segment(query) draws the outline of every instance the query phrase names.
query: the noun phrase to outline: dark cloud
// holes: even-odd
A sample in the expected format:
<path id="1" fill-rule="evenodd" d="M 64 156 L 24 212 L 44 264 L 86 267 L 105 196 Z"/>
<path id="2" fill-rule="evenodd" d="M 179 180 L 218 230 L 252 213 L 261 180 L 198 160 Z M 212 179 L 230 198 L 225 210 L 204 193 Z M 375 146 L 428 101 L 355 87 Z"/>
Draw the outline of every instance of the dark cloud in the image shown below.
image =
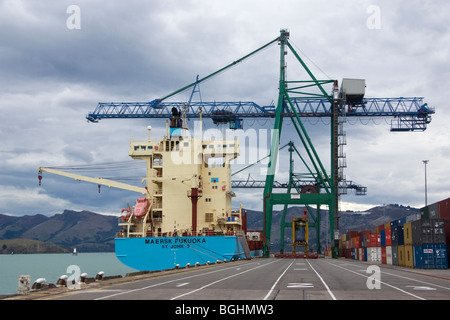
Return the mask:
<path id="1" fill-rule="evenodd" d="M 349 121 L 345 126 L 348 131 L 346 178 L 369 187 L 367 197 L 350 197 L 341 199 L 356 206 L 394 202 L 420 206 L 423 202 L 422 159 L 429 158 L 429 202 L 445 199 L 447 175 L 445 164 L 450 148 L 450 133 L 447 129 L 448 117 L 444 110 L 446 101 L 446 81 L 450 70 L 448 62 L 450 43 L 446 13 L 449 5 L 443 0 L 430 2 L 410 1 L 406 4 L 383 0 L 338 2 L 320 1 L 301 3 L 292 0 L 272 1 L 157 1 L 27 1 L 5 0 L 0 2 L 0 108 L 2 115 L 0 122 L 0 177 L 0 213 L 26 214 L 75 208 L 117 213 L 127 200 L 133 201 L 133 195 L 108 189 L 98 194 L 96 187 L 46 175 L 45 187 L 37 187 L 37 170 L 40 165 L 52 166 L 99 163 L 128 160 L 129 139 L 146 139 L 147 124 L 153 125 L 153 138 L 165 133 L 164 121 L 140 120 L 103 120 L 98 124 L 86 123 L 85 116 L 100 101 L 147 101 L 166 95 L 195 80 L 196 75 L 206 76 L 277 37 L 281 28 L 288 27 L 291 32 L 291 41 L 316 76 L 321 79 L 352 77 L 366 79 L 368 97 L 424 96 L 438 111 L 426 133 L 391 134 L 385 119 Z M 279 48 L 276 44 L 263 52 L 200 86 L 203 101 L 252 101 L 265 106 L 277 100 Z M 304 120 L 310 136 L 325 166 L 329 167 L 330 130 L 328 121 Z M 261 209 L 261 199 L 252 195 L 263 190 L 239 191 L 237 200 L 255 209 Z M 66 23 L 70 15 L 66 10 L 71 5 L 78 5 L 81 11 L 81 30 L 68 29 Z M 381 23 L 379 30 L 367 28 L 367 9 L 371 4 L 380 7 Z M 288 77 L 296 80 L 305 76 L 292 54 L 288 54 Z M 271 128 L 272 121 L 247 120 L 244 128 Z M 294 137 L 292 126 L 285 124 L 282 144 Z M 280 159 L 280 180 L 286 178 L 286 156 Z M 189 92 L 175 96 L 172 101 L 187 100 Z"/>

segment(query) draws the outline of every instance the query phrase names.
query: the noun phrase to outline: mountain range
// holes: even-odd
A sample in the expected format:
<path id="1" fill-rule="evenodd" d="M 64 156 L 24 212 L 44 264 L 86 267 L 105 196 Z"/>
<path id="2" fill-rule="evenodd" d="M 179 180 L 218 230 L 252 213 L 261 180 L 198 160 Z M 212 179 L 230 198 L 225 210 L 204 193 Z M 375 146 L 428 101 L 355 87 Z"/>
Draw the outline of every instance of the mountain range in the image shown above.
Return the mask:
<path id="1" fill-rule="evenodd" d="M 33 215 L 27 215 L 19 217 L 0 214 L 0 253 L 14 253 L 57 252 L 71 252 L 75 247 L 80 252 L 114 252 L 114 236 L 119 231 L 118 222 L 118 217 L 98 214 L 88 211 L 80 211 L 64 210 L 64 213 L 47 216 L 41 214 Z M 399 205 L 388 205 L 373 208 L 364 212 L 341 212 L 339 222 L 341 234 L 351 230 L 373 230 L 375 226 L 413 214 L 421 213 L 419 209 L 412 208 Z M 276 252 L 280 245 L 280 223 L 283 211 L 273 211 L 271 239 L 272 243 L 272 251 Z M 261 211 L 247 210 L 247 230 L 262 230 L 263 222 L 263 216 Z M 321 210 L 321 240 L 324 245 L 329 237 L 328 210 Z M 291 222 L 293 217 L 302 217 L 304 207 L 291 207 L 287 209 L 286 222 Z M 290 230 L 285 229 L 285 243 L 289 243 Z M 312 231 L 310 238 L 312 243 L 316 236 Z M 28 239 L 34 241 L 26 241 L 22 239 Z M 316 214 L 314 208 L 312 213 Z"/>
<path id="2" fill-rule="evenodd" d="M 369 230 L 374 232 L 375 227 L 385 223 L 412 215 L 420 216 L 420 209 L 396 204 L 388 204 L 390 205 L 377 206 L 363 212 L 348 211 L 339 213 L 339 230 L 340 234 L 344 234 L 350 231 L 358 231 Z M 280 238 L 281 230 L 280 226 L 283 210 L 275 211 L 274 209 L 272 217 L 271 240 L 271 252 L 278 252 L 280 247 Z M 329 214 L 328 210 L 321 209 L 320 230 L 320 235 L 321 245 L 324 246 L 329 243 Z M 262 212 L 247 210 L 247 230 L 262 230 Z M 288 208 L 285 219 L 285 223 L 292 222 L 293 217 L 300 218 L 303 216 L 304 207 L 293 206 Z M 286 250 L 290 250 L 292 228 L 286 228 L 284 243 Z M 316 232 L 310 228 L 309 233 L 310 247 L 312 244 L 312 250 L 315 250 Z M 311 210 L 317 217 L 317 210 L 312 208 Z"/>
<path id="3" fill-rule="evenodd" d="M 71 251 L 75 248 L 80 252 L 107 252 L 114 251 L 114 238 L 119 229 L 117 224 L 118 218 L 114 216 L 108 216 L 86 211 L 76 212 L 78 211 L 64 210 L 63 214 L 58 214 L 48 217 L 40 214 L 34 215 L 27 215 L 19 217 L 0 214 L 0 240 L 13 239 L 28 239 L 37 240 L 47 243 L 52 243 L 64 249 Z M 4 245 L 0 244 L 0 250 L 5 251 Z M 10 253 L 7 249 L 5 253 Z"/>

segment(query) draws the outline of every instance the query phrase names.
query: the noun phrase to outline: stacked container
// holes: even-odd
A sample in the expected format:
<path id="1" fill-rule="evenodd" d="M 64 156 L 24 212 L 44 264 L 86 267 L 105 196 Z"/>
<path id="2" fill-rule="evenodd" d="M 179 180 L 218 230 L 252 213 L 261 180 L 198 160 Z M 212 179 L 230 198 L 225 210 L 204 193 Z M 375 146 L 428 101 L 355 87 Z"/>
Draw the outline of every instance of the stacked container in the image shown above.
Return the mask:
<path id="1" fill-rule="evenodd" d="M 405 218 L 402 219 L 394 220 L 390 223 L 391 229 L 392 256 L 392 264 L 396 265 L 405 266 L 404 251 L 404 229 L 403 225 L 406 220 Z"/>
<path id="2" fill-rule="evenodd" d="M 450 197 L 448 199 L 432 204 L 421 209 L 420 213 L 410 215 L 404 218 L 392 221 L 374 228 L 374 233 L 370 231 L 350 231 L 346 234 L 341 236 L 340 247 L 341 256 L 364 261 L 377 262 L 414 268 L 438 269 L 444 269 L 448 268 L 448 259 L 447 254 L 450 249 Z"/>
<path id="3" fill-rule="evenodd" d="M 433 204 L 420 209 L 420 214 L 413 214 L 404 218 L 385 223 L 374 228 L 375 232 L 367 231 L 350 231 L 341 237 L 339 247 L 341 255 L 349 258 L 363 261 L 378 262 L 412 268 L 437 269 L 448 269 L 448 250 L 450 250 L 450 198 Z"/>
<path id="4" fill-rule="evenodd" d="M 351 231 L 341 236 L 339 244 L 340 256 L 356 260 L 374 262 L 381 262 L 381 258 L 380 235 L 376 234 L 371 231 L 363 231 L 359 232 L 355 231 Z"/>
<path id="5" fill-rule="evenodd" d="M 411 223 L 411 239 L 413 248 L 414 262 L 414 268 L 435 269 L 448 269 L 447 256 L 447 249 L 445 233 L 445 220 L 441 219 L 421 219 Z"/>

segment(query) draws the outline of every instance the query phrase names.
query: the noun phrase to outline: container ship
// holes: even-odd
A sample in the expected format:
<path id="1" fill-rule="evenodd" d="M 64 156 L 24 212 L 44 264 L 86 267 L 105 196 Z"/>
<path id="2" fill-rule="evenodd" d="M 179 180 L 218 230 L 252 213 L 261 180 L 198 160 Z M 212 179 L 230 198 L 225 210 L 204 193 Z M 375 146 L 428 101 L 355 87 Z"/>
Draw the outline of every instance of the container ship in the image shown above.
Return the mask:
<path id="1" fill-rule="evenodd" d="M 262 256 L 262 231 L 249 231 L 246 226 L 246 214 L 241 205 L 238 209 L 232 210 L 232 199 L 235 195 L 231 188 L 231 173 L 230 162 L 239 155 L 239 139 L 206 141 L 202 139 L 201 124 L 199 137 L 192 137 L 188 129 L 183 126 L 182 118 L 179 114 L 170 119 L 166 126 L 166 135 L 159 141 L 151 141 L 151 126 L 148 127 L 148 140 L 141 142 L 131 140 L 129 154 L 131 158 L 145 161 L 146 167 L 145 187 L 144 188 L 100 178 L 91 178 L 43 167 L 39 168 L 39 179 L 42 180 L 42 172 L 48 172 L 79 180 L 135 191 L 141 193 L 134 206 L 123 209 L 119 222 L 120 230 L 115 238 L 115 252 L 118 259 L 127 266 L 142 271 L 152 271 L 169 269 Z"/>

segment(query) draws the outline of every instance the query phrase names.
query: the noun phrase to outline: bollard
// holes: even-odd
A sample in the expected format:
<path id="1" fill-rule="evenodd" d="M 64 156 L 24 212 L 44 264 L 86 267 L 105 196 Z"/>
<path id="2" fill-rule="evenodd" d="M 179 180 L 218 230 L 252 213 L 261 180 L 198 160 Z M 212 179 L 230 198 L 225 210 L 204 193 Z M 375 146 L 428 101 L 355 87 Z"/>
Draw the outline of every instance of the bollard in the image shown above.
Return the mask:
<path id="1" fill-rule="evenodd" d="M 82 273 L 80 276 L 80 281 L 81 283 L 85 283 L 86 279 L 88 275 L 87 273 Z"/>
<path id="2" fill-rule="evenodd" d="M 105 272 L 101 271 L 97 274 L 96 279 L 97 280 L 102 280 L 104 273 Z"/>
<path id="3" fill-rule="evenodd" d="M 27 295 L 30 293 L 30 289 L 31 277 L 30 275 L 19 275 L 18 284 L 18 294 L 21 295 Z"/>
<path id="4" fill-rule="evenodd" d="M 56 286 L 66 286 L 67 288 L 67 282 L 68 276 L 66 275 L 61 275 L 56 284 Z"/>
<path id="5" fill-rule="evenodd" d="M 33 291 L 35 289 L 42 289 L 43 286 L 46 281 L 46 279 L 44 278 L 38 278 L 34 283 L 32 286 Z"/>

